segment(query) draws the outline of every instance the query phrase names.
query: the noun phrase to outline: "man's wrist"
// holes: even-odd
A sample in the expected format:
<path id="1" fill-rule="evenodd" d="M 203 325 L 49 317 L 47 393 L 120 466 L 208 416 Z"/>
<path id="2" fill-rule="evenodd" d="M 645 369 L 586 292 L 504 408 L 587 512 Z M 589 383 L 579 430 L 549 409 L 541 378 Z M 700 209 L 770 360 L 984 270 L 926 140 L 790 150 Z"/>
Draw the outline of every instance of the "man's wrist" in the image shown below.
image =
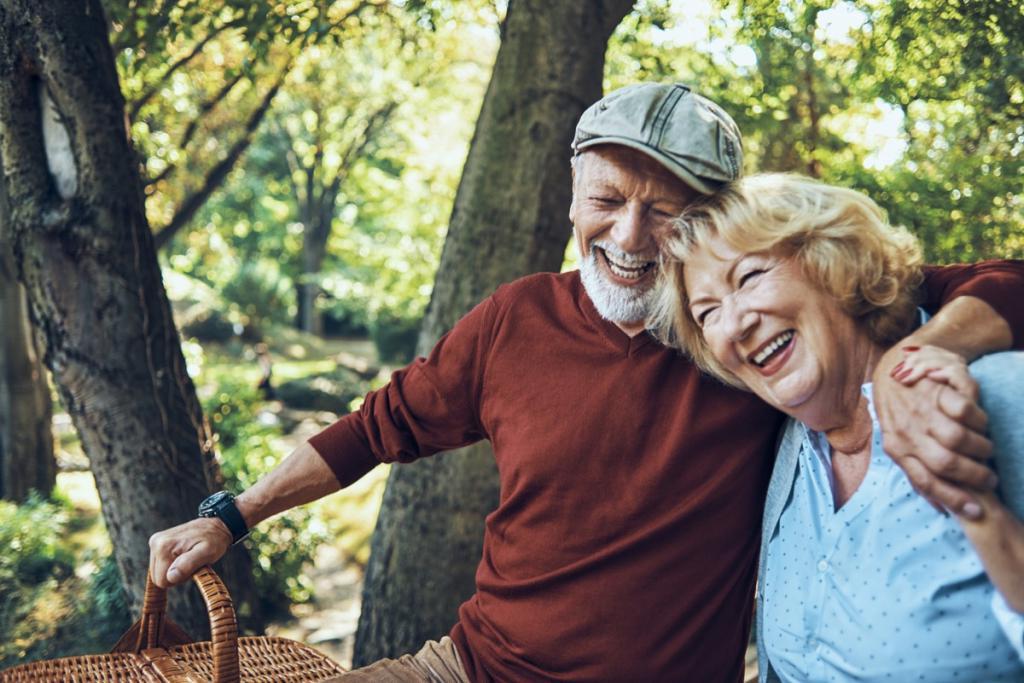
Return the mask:
<path id="1" fill-rule="evenodd" d="M 1006 320 L 993 307 L 983 300 L 970 295 L 962 295 L 949 302 L 928 322 L 910 335 L 907 339 L 915 339 L 918 345 L 930 344 L 961 355 L 969 362 L 985 354 L 1008 349 L 1013 341 L 1012 332 Z M 905 340 L 898 345 L 904 345 Z"/>
<path id="2" fill-rule="evenodd" d="M 245 518 L 239 510 L 235 502 L 235 497 L 227 491 L 219 491 L 206 498 L 199 506 L 198 515 L 201 517 L 218 519 L 231 535 L 232 543 L 238 543 L 249 535 L 249 527 Z"/>
<path id="3" fill-rule="evenodd" d="M 248 529 L 252 529 L 259 520 L 256 513 L 256 505 L 252 502 L 247 494 L 243 493 L 235 498 L 235 504 L 238 511 L 242 517 Z"/>

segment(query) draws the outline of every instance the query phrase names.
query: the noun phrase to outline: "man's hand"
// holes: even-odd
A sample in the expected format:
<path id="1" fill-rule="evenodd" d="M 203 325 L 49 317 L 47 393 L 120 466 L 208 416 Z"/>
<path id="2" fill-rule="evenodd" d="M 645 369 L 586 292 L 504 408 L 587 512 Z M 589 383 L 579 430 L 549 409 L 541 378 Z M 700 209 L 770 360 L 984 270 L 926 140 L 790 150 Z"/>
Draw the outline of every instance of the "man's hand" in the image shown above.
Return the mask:
<path id="1" fill-rule="evenodd" d="M 340 485 L 327 464 L 307 441 L 300 445 L 280 464 L 249 489 L 235 498 L 235 503 L 250 530 L 269 517 L 289 509 L 318 499 L 339 489 Z M 217 518 L 199 518 L 157 533 L 150 538 L 150 571 L 156 585 L 162 587 L 179 584 L 187 580 L 199 567 L 219 560 L 231 546 L 233 538 L 225 524 Z"/>
<path id="2" fill-rule="evenodd" d="M 982 508 L 966 488 L 994 489 L 997 483 L 994 473 L 984 462 L 991 456 L 992 444 L 985 436 L 987 417 L 978 405 L 978 386 L 969 375 L 963 357 L 939 349 L 898 346 L 884 355 L 876 368 L 873 379 L 875 409 L 883 431 L 883 448 L 905 472 L 913 487 L 933 505 L 973 519 L 981 516 Z"/>
<path id="3" fill-rule="evenodd" d="M 162 588 L 179 584 L 185 582 L 202 566 L 216 562 L 225 554 L 232 544 L 232 535 L 223 522 L 216 518 L 198 518 L 155 534 L 150 539 L 150 573 L 155 584 Z"/>

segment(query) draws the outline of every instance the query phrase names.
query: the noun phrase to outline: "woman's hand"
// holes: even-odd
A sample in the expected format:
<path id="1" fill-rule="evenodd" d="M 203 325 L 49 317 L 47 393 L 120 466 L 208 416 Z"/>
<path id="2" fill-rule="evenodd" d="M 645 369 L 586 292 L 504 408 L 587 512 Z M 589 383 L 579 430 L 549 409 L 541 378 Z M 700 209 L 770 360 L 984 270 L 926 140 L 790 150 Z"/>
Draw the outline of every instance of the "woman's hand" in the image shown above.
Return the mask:
<path id="1" fill-rule="evenodd" d="M 984 513 L 972 492 L 977 489 L 994 489 L 997 483 L 996 477 L 985 461 L 991 456 L 992 444 L 985 436 L 987 417 L 978 405 L 978 385 L 967 372 L 964 357 L 937 347 L 908 341 L 884 353 L 873 375 L 875 409 L 882 428 L 884 450 L 906 474 L 914 489 L 940 511 L 948 510 L 963 516 L 978 518 Z"/>
<path id="2" fill-rule="evenodd" d="M 925 377 L 948 385 L 965 396 L 976 397 L 978 393 L 978 385 L 969 373 L 966 360 L 963 356 L 936 346 L 924 345 L 926 346 L 906 346 L 901 349 L 904 355 L 903 360 L 890 371 L 890 376 L 906 386 L 912 386 Z"/>

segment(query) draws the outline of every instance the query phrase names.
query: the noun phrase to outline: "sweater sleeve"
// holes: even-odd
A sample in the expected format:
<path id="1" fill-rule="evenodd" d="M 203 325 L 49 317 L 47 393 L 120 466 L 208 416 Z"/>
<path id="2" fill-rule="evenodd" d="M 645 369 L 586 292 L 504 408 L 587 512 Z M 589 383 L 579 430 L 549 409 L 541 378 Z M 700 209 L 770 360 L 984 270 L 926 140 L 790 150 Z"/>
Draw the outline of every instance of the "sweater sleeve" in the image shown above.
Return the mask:
<path id="1" fill-rule="evenodd" d="M 976 263 L 944 266 L 926 266 L 924 270 L 925 279 L 922 287 L 923 307 L 934 314 L 939 308 L 959 296 L 968 295 L 974 296 L 986 302 L 1007 321 L 1011 329 L 1014 349 L 1024 349 L 1024 307 L 1019 304 L 1024 295 L 1024 260 L 997 260 Z"/>
<path id="2" fill-rule="evenodd" d="M 395 372 L 387 385 L 367 395 L 361 409 L 340 419 L 310 439 L 310 443 L 327 463 L 342 486 L 350 485 L 380 462 L 407 462 L 442 451 L 460 447 L 487 438 L 480 416 L 479 404 L 482 392 L 486 358 L 493 330 L 496 305 L 492 297 L 478 305 L 441 338 L 426 358 L 419 358 L 404 368 Z"/>

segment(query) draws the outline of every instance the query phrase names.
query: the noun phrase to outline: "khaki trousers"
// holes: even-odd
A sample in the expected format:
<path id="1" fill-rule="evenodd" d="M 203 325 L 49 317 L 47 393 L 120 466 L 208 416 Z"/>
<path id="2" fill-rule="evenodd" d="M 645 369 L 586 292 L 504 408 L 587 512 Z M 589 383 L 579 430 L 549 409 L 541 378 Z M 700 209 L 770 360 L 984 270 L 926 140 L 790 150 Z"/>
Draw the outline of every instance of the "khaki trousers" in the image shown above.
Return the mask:
<path id="1" fill-rule="evenodd" d="M 469 683 L 453 641 L 446 636 L 439 641 L 428 641 L 416 655 L 404 655 L 397 659 L 389 659 L 381 660 L 370 665 L 341 675 L 330 680 L 340 683 L 375 682 L 417 683 Z"/>

